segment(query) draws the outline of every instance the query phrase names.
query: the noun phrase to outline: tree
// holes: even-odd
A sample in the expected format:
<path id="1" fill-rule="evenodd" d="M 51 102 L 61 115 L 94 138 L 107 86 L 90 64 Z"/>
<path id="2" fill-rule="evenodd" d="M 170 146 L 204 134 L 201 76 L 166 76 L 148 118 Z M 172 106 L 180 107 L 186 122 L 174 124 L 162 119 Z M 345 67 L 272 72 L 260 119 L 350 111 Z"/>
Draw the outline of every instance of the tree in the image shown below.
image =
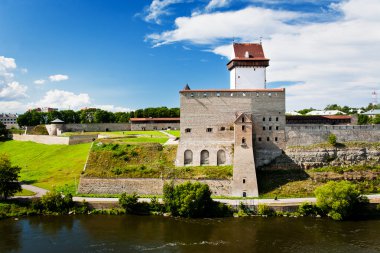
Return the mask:
<path id="1" fill-rule="evenodd" d="M 163 199 L 167 210 L 171 212 L 173 216 L 190 217 L 207 217 L 212 216 L 212 211 L 214 204 L 211 198 L 211 192 L 207 184 L 202 184 L 198 182 L 193 183 L 188 182 L 175 186 L 172 184 L 164 184 L 164 194 Z"/>
<path id="2" fill-rule="evenodd" d="M 310 109 L 304 109 L 297 112 L 301 114 L 303 115 L 306 115 L 307 113 L 312 111 L 316 109 L 312 108 L 308 108 Z"/>
<path id="3" fill-rule="evenodd" d="M 19 175 L 21 168 L 17 166 L 11 166 L 11 163 L 8 156 L 5 154 L 0 154 L 0 195 L 3 199 L 7 199 L 7 198 L 12 196 L 16 193 L 20 191 L 21 191 L 21 186 L 19 182 L 18 181 Z"/>
<path id="4" fill-rule="evenodd" d="M 68 213 L 70 209 L 74 206 L 74 203 L 72 199 L 72 195 L 70 194 L 63 196 L 58 192 L 54 190 L 54 191 L 49 192 L 42 196 L 41 201 L 42 207 L 46 210 L 50 212 L 64 213 Z"/>
<path id="5" fill-rule="evenodd" d="M 368 199 L 362 195 L 357 186 L 347 181 L 341 181 L 339 182 L 331 181 L 326 184 L 317 188 L 314 192 L 317 199 L 316 206 L 321 209 L 321 211 L 329 216 L 335 220 L 342 220 L 347 218 L 357 213 L 357 211 L 364 205 L 362 204 L 368 203 Z"/>
<path id="6" fill-rule="evenodd" d="M 364 125 L 368 124 L 370 120 L 368 116 L 367 115 L 359 114 L 358 117 L 358 125 Z"/>
<path id="7" fill-rule="evenodd" d="M 335 146 L 337 143 L 337 139 L 336 135 L 332 134 L 330 134 L 328 138 L 328 142 L 332 145 Z"/>
<path id="8" fill-rule="evenodd" d="M 7 136 L 8 132 L 8 130 L 7 130 L 5 125 L 1 122 L 0 123 L 0 137 L 3 136 Z"/>

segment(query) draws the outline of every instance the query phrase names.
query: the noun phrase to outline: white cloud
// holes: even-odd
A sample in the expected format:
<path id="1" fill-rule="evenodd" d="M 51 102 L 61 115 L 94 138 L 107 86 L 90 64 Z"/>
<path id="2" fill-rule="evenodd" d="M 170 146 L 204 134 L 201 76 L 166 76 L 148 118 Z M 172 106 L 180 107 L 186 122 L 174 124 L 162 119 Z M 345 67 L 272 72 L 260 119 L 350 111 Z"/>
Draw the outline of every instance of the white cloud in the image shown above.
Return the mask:
<path id="1" fill-rule="evenodd" d="M 22 85 L 19 83 L 15 81 L 11 81 L 13 82 L 6 83 L 2 88 L 0 85 L 0 100 L 10 100 L 14 99 L 23 98 L 27 97 L 26 90 L 27 92 L 27 86 Z"/>
<path id="2" fill-rule="evenodd" d="M 27 106 L 25 104 L 18 101 L 0 101 L 0 107 L 2 111 L 0 112 L 7 113 L 17 113 L 24 112 L 27 110 Z"/>
<path id="3" fill-rule="evenodd" d="M 34 84 L 39 85 L 43 85 L 46 81 L 43 79 L 38 79 L 40 80 L 36 80 L 35 79 Z"/>
<path id="4" fill-rule="evenodd" d="M 50 90 L 46 92 L 45 96 L 40 100 L 36 102 L 29 104 L 29 107 L 33 108 L 36 107 L 50 107 L 62 109 L 66 109 L 70 108 L 75 110 L 80 109 L 87 106 L 91 104 L 90 98 L 88 94 L 84 93 L 76 94 L 72 92 L 62 90 L 54 89 L 55 90 Z"/>
<path id="5" fill-rule="evenodd" d="M 180 3 L 184 1 L 185 0 L 153 0 L 148 9 L 148 13 L 146 17 L 145 16 L 145 21 L 152 22 L 159 24 L 161 23 L 160 16 L 167 15 L 169 14 L 169 11 L 167 9 L 169 5 Z"/>
<path id="6" fill-rule="evenodd" d="M 291 81 L 297 84 L 287 87 L 287 110 L 311 106 L 319 108 L 323 107 L 327 104 L 335 103 L 360 106 L 368 104 L 371 100 L 371 90 L 379 89 L 380 72 L 378 68 L 380 61 L 380 35 L 379 31 L 380 23 L 380 2 L 371 0 L 350 0 L 331 5 L 334 10 L 340 12 L 340 16 L 333 21 L 325 22 L 304 22 L 305 15 L 300 13 L 249 7 L 241 10 L 203 14 L 195 16 L 176 18 L 175 29 L 147 36 L 157 46 L 169 43 L 185 41 L 196 44 L 206 45 L 214 53 L 228 57 L 232 54 L 230 45 L 220 45 L 223 41 L 234 37 L 239 41 L 257 41 L 260 36 L 264 37 L 263 43 L 266 56 L 271 59 L 267 74 L 268 82 Z"/>
<path id="7" fill-rule="evenodd" d="M 0 78 L 8 80 L 12 79 L 14 76 L 14 74 L 12 73 L 17 67 L 15 60 L 16 59 L 11 58 L 3 57 L 5 56 L 0 56 Z"/>
<path id="8" fill-rule="evenodd" d="M 211 0 L 208 4 L 205 9 L 207 10 L 205 11 L 210 11 L 216 9 L 216 8 L 220 8 L 228 6 L 230 4 L 231 0 Z"/>
<path id="9" fill-rule="evenodd" d="M 132 109 L 124 107 L 117 106 L 113 105 L 94 105 L 95 108 L 97 108 L 108 111 L 115 112 L 128 112 L 132 111 Z"/>
<path id="10" fill-rule="evenodd" d="M 70 79 L 69 78 L 69 76 L 60 74 L 55 74 L 57 75 L 51 75 L 49 76 L 49 80 L 53 82 L 58 82 L 66 80 Z"/>

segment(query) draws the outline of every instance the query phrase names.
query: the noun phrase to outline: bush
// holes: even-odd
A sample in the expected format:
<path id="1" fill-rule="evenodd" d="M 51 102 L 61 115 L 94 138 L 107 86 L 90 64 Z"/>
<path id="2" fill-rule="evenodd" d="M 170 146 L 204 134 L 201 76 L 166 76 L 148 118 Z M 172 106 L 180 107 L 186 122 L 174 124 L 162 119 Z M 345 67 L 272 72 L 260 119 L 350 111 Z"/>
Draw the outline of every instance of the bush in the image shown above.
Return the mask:
<path id="1" fill-rule="evenodd" d="M 70 210 L 74 205 L 74 203 L 72 199 L 72 195 L 70 194 L 63 196 L 59 193 L 55 191 L 51 191 L 44 195 L 41 199 L 41 204 L 43 208 L 43 211 L 59 213 L 68 213 Z"/>
<path id="2" fill-rule="evenodd" d="M 133 195 L 127 195 L 126 193 L 122 193 L 119 199 L 119 203 L 126 211 L 128 213 L 133 214 L 131 213 L 136 213 L 138 209 L 138 200 L 139 196 L 135 193 L 131 194 Z"/>
<path id="3" fill-rule="evenodd" d="M 302 203 L 298 208 L 298 212 L 300 215 L 309 216 L 315 216 L 321 213 L 319 209 L 316 205 L 306 202 L 304 203 Z"/>
<path id="4" fill-rule="evenodd" d="M 223 216 L 227 215 L 226 213 L 226 208 L 214 202 L 211 198 L 211 192 L 207 184 L 202 184 L 198 182 L 193 183 L 187 182 L 182 184 L 175 186 L 171 183 L 167 183 L 164 185 L 163 198 L 165 205 L 166 210 L 170 212 L 173 216 L 190 217 L 212 217 Z"/>
<path id="5" fill-rule="evenodd" d="M 337 138 L 336 135 L 332 134 L 330 134 L 328 138 L 328 141 L 331 145 L 336 146 L 337 142 Z"/>
<path id="6" fill-rule="evenodd" d="M 368 199 L 362 195 L 357 186 L 347 181 L 343 181 L 337 182 L 331 181 L 326 184 L 317 188 L 315 191 L 315 195 L 317 199 L 316 205 L 321 211 L 329 216 L 335 220 L 342 220 L 350 217 L 358 213 L 361 207 L 362 208 L 364 204 L 368 203 Z"/>
<path id="7" fill-rule="evenodd" d="M 257 213 L 258 215 L 273 216 L 275 215 L 275 211 L 271 208 L 268 206 L 264 204 L 259 204 L 257 208 Z"/>

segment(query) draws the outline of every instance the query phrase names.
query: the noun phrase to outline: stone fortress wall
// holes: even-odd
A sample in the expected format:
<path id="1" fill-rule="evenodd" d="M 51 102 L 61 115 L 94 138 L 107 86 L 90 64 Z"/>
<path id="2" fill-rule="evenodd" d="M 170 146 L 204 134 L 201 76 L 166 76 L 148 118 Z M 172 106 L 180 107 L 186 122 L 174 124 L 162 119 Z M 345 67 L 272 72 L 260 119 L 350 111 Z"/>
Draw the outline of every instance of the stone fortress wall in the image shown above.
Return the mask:
<path id="1" fill-rule="evenodd" d="M 217 151 L 223 150 L 226 157 L 224 164 L 229 165 L 233 164 L 234 136 L 234 122 L 237 116 L 237 113 L 248 112 L 252 114 L 253 122 L 253 142 L 255 153 L 256 165 L 260 165 L 268 162 L 281 154 L 281 149 L 285 147 L 285 89 L 252 89 L 248 90 L 184 90 L 180 92 L 181 112 L 181 136 L 177 153 L 176 166 L 192 165 L 196 166 L 203 165 L 222 165 L 217 163 Z M 208 156 L 202 157 L 202 151 L 208 151 Z M 190 153 L 191 150 L 191 154 L 185 157 L 185 152 Z"/>

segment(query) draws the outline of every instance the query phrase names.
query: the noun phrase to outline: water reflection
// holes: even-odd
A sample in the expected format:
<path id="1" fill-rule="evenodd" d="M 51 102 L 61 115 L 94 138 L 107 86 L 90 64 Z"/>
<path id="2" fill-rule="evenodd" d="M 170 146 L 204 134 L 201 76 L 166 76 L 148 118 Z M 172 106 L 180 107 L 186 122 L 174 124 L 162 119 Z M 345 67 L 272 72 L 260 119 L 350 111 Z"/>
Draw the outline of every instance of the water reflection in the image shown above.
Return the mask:
<path id="1" fill-rule="evenodd" d="M 18 221 L 8 220 L 0 221 L 0 252 L 66 252 L 190 252 L 280 252 L 314 252 L 342 252 L 347 253 L 356 252 L 380 252 L 380 244 L 378 240 L 380 233 L 380 221 L 336 222 L 325 219 L 301 218 L 267 218 L 189 219 L 181 219 L 146 216 L 101 216 L 82 216 L 32 217 Z"/>

